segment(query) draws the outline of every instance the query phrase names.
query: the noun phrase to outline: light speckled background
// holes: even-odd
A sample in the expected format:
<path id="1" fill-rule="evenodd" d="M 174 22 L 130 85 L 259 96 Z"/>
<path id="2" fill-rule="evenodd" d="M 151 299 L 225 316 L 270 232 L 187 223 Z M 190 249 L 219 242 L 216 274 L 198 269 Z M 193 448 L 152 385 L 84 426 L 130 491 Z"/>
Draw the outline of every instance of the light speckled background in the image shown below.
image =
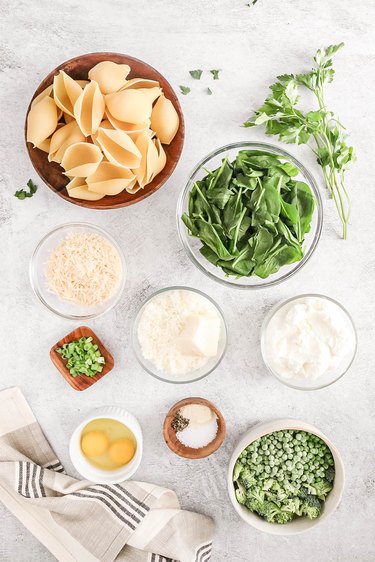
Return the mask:
<path id="1" fill-rule="evenodd" d="M 0 94 L 1 102 L 0 153 L 1 195 L 1 388 L 19 384 L 66 469 L 74 474 L 68 454 L 68 438 L 79 421 L 95 407 L 105 404 L 122 405 L 137 414 L 145 433 L 145 454 L 137 477 L 176 489 L 183 506 L 212 515 L 218 525 L 212 562 L 313 562 L 375 561 L 374 526 L 375 487 L 374 420 L 374 368 L 375 266 L 374 249 L 374 134 L 375 6 L 371 0 L 356 2 L 348 0 L 262 0 L 248 9 L 245 0 L 153 0 L 64 0 L 40 0 L 36 2 L 1 0 Z M 278 287 L 253 293 L 224 288 L 202 276 L 187 259 L 176 234 L 175 210 L 177 198 L 191 168 L 204 154 L 221 144 L 241 139 L 264 139 L 262 130 L 241 130 L 240 124 L 265 96 L 267 86 L 277 74 L 308 69 L 315 48 L 344 40 L 347 46 L 334 61 L 337 73 L 326 99 L 349 128 L 359 161 L 348 179 L 353 201 L 353 216 L 347 243 L 338 238 L 333 204 L 324 198 L 325 222 L 321 241 L 313 258 L 295 278 Z M 12 194 L 35 175 L 26 154 L 23 139 L 24 114 L 30 98 L 42 78 L 59 63 L 82 53 L 104 50 L 124 52 L 148 61 L 162 72 L 176 88 L 182 83 L 192 87 L 192 93 L 182 99 L 187 128 L 185 151 L 174 175 L 161 191 L 137 206 L 110 212 L 87 211 L 61 200 L 42 185 L 35 198 L 20 202 Z M 290 415 L 318 425 L 336 444 L 343 456 L 347 472 L 347 485 L 341 506 L 325 524 L 302 536 L 293 538 L 272 537 L 255 531 L 240 520 L 229 503 L 226 490 L 226 470 L 231 451 L 240 434 L 257 421 Z M 35 243 L 51 227 L 70 220 L 86 220 L 107 228 L 121 244 L 129 265 L 129 280 L 119 307 L 90 324 L 103 338 L 115 355 L 116 368 L 108 377 L 83 394 L 72 391 L 51 365 L 48 353 L 51 345 L 76 325 L 53 317 L 34 300 L 28 280 L 28 262 Z M 353 314 L 359 333 L 359 351 L 352 369 L 341 381 L 327 389 L 311 393 L 290 390 L 269 377 L 262 363 L 259 347 L 259 330 L 266 310 L 281 299 L 306 291 L 322 292 L 340 300 Z M 221 366 L 205 380 L 189 386 L 176 387 L 154 380 L 138 366 L 129 345 L 133 312 L 142 300 L 153 291 L 173 283 L 199 287 L 215 298 L 225 311 L 230 337 L 228 352 Z M 207 460 L 192 463 L 175 457 L 163 443 L 161 428 L 166 411 L 176 401 L 191 394 L 209 398 L 222 409 L 228 424 L 228 435 L 222 450 Z M 35 562 L 51 560 L 52 556 L 0 505 L 0 561 Z M 223 68 L 220 81 L 193 82 L 188 75 L 189 68 Z M 320 174 L 307 147 L 290 149 L 307 164 L 321 184 Z M 214 94 L 208 97 L 203 90 L 209 84 Z"/>

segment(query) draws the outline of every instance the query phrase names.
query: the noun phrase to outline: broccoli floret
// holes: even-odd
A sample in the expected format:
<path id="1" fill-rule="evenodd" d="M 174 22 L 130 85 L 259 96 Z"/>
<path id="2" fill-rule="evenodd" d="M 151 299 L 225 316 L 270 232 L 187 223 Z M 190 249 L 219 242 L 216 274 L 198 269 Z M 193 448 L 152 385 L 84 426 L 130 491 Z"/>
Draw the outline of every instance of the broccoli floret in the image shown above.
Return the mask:
<path id="1" fill-rule="evenodd" d="M 301 506 L 301 515 L 305 515 L 312 520 L 320 515 L 323 503 L 316 495 L 307 494 Z"/>
<path id="2" fill-rule="evenodd" d="M 240 475 L 239 480 L 243 486 L 247 489 L 249 489 L 257 484 L 257 481 L 254 476 L 252 472 L 248 467 L 244 467 Z"/>
<path id="3" fill-rule="evenodd" d="M 265 502 L 265 493 L 262 489 L 257 487 L 253 487 L 253 488 L 247 491 L 247 497 L 249 500 L 253 499 L 261 503 Z"/>
<path id="4" fill-rule="evenodd" d="M 260 511 L 258 512 L 269 522 L 273 522 L 280 509 L 277 505 L 272 502 L 264 502 Z"/>
<path id="5" fill-rule="evenodd" d="M 335 469 L 332 465 L 328 467 L 325 472 L 325 480 L 330 483 L 333 483 L 335 476 Z"/>
<path id="6" fill-rule="evenodd" d="M 245 505 L 246 501 L 246 491 L 243 486 L 239 483 L 237 482 L 236 484 L 235 493 L 237 501 L 242 505 Z"/>
<path id="7" fill-rule="evenodd" d="M 315 482 L 313 485 L 314 490 L 315 488 L 315 493 L 320 499 L 324 500 L 327 495 L 332 489 L 333 487 L 331 483 L 330 483 L 325 480 L 321 480 L 320 482 Z"/>
<path id="8" fill-rule="evenodd" d="M 312 507 L 321 507 L 321 501 L 318 497 L 313 495 L 307 494 L 305 498 L 304 503 L 309 505 Z"/>
<path id="9" fill-rule="evenodd" d="M 273 485 L 274 481 L 272 478 L 270 479 L 268 479 L 263 482 L 263 490 L 267 491 L 271 489 Z"/>
<path id="10" fill-rule="evenodd" d="M 244 467 L 243 467 L 242 463 L 240 463 L 237 461 L 234 467 L 233 474 L 233 480 L 234 482 L 237 481 L 240 475 L 240 474 Z"/>
<path id="11" fill-rule="evenodd" d="M 245 505 L 250 511 L 255 512 L 259 514 L 262 510 L 264 503 L 265 502 L 261 502 L 253 498 L 247 498 Z"/>
<path id="12" fill-rule="evenodd" d="M 302 506 L 301 514 L 305 515 L 310 519 L 314 519 L 318 517 L 320 515 L 321 511 L 321 506 L 312 506 L 305 502 Z"/>
<path id="13" fill-rule="evenodd" d="M 290 493 L 290 495 L 295 496 L 297 496 L 299 492 L 299 488 L 294 485 L 287 480 L 286 479 L 283 483 L 283 486 L 286 491 Z"/>
<path id="14" fill-rule="evenodd" d="M 287 523 L 293 519 L 293 513 L 280 511 L 275 517 L 274 522 L 278 524 L 283 524 Z"/>
<path id="15" fill-rule="evenodd" d="M 301 503 L 299 498 L 295 497 L 296 498 L 291 498 L 284 501 L 281 507 L 281 511 L 286 512 L 293 514 L 298 514 L 300 510 L 300 507 Z"/>

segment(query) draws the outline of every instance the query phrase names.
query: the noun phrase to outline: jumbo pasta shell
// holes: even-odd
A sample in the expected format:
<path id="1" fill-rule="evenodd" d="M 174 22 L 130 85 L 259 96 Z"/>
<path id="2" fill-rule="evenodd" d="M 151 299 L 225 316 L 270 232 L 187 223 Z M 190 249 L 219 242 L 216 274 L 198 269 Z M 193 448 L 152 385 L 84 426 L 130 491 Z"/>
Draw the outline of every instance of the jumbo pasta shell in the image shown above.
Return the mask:
<path id="1" fill-rule="evenodd" d="M 56 105 L 66 114 L 73 116 L 73 109 L 76 101 L 82 93 L 82 89 L 80 85 L 65 72 L 61 70 L 58 75 L 55 76 L 53 82 L 53 94 Z"/>
<path id="2" fill-rule="evenodd" d="M 124 90 L 130 88 L 136 89 L 145 88 L 149 88 L 160 87 L 160 85 L 158 81 L 148 79 L 138 78 L 134 78 L 129 80 L 122 86 L 121 90 Z"/>
<path id="3" fill-rule="evenodd" d="M 82 132 L 86 136 L 91 135 L 97 131 L 103 118 L 105 106 L 104 98 L 96 81 L 92 81 L 85 86 L 74 105 L 74 116 Z"/>
<path id="4" fill-rule="evenodd" d="M 80 142 L 72 145 L 67 148 L 62 159 L 61 164 L 65 171 L 65 175 L 71 178 L 78 177 L 85 177 L 89 176 L 95 172 L 103 158 L 101 151 L 96 145 L 86 142 Z"/>
<path id="5" fill-rule="evenodd" d="M 150 99 L 151 103 L 153 103 L 159 98 L 162 93 L 162 89 L 159 87 L 152 87 L 150 88 L 141 88 L 137 89 L 137 91 L 141 92 L 145 95 Z"/>
<path id="6" fill-rule="evenodd" d="M 123 122 L 114 118 L 112 114 L 109 111 L 107 107 L 105 113 L 108 120 L 112 125 L 114 129 L 121 130 L 125 132 L 133 138 L 139 134 L 139 133 L 144 131 L 148 129 L 150 125 L 150 119 L 147 119 L 144 123 L 136 124 L 129 123 Z"/>
<path id="7" fill-rule="evenodd" d="M 50 148 L 49 153 L 48 160 L 56 162 L 61 163 L 63 157 L 66 150 L 70 145 L 82 142 L 85 142 L 86 139 L 75 120 L 63 126 L 54 132 L 51 138 Z"/>
<path id="8" fill-rule="evenodd" d="M 27 118 L 27 142 L 31 142 L 35 146 L 41 145 L 56 129 L 58 120 L 58 112 L 57 107 L 53 99 L 49 96 L 45 96 L 40 101 L 30 108 Z"/>
<path id="9" fill-rule="evenodd" d="M 167 157 L 163 147 L 161 143 L 160 139 L 157 138 L 153 140 L 158 153 L 158 158 L 156 166 L 153 174 L 152 179 L 162 171 L 165 166 L 167 161 Z"/>
<path id="10" fill-rule="evenodd" d="M 102 162 L 94 173 L 88 177 L 86 179 L 89 191 L 91 191 L 105 195 L 116 195 L 135 182 L 135 177 L 131 170 L 116 165 L 110 162 Z"/>
<path id="11" fill-rule="evenodd" d="M 161 95 L 154 106 L 151 115 L 151 127 L 153 131 L 155 131 L 157 136 L 163 144 L 170 144 L 177 132 L 179 127 L 179 118 L 176 110 L 171 101 L 167 99 L 164 95 Z"/>
<path id="12" fill-rule="evenodd" d="M 44 152 L 49 153 L 50 150 L 51 138 L 47 138 L 41 143 L 36 147 Z"/>
<path id="13" fill-rule="evenodd" d="M 53 85 L 49 85 L 51 86 L 48 86 L 37 96 L 33 99 L 31 103 L 31 107 L 35 106 L 35 105 L 45 97 L 50 96 L 48 97 L 53 97 L 51 96 L 53 89 Z"/>
<path id="14" fill-rule="evenodd" d="M 126 83 L 126 79 L 131 69 L 127 64 L 118 64 L 111 61 L 102 61 L 96 65 L 89 71 L 88 76 L 90 80 L 95 80 L 98 84 L 100 89 L 103 94 L 109 94 L 118 91 Z"/>
<path id="15" fill-rule="evenodd" d="M 118 130 L 99 128 L 95 140 L 102 150 L 108 160 L 113 163 L 126 168 L 137 168 L 140 164 L 142 155 L 130 136 L 125 132 Z"/>
<path id="16" fill-rule="evenodd" d="M 157 148 L 149 135 L 145 131 L 138 136 L 135 143 L 142 156 L 141 162 L 138 168 L 133 170 L 137 180 L 141 188 L 151 182 L 154 175 L 154 172 L 157 168 L 159 157 Z"/>
<path id="17" fill-rule="evenodd" d="M 134 89 L 128 89 L 111 94 L 105 96 L 105 102 L 110 114 L 116 119 L 120 121 L 134 124 L 143 123 L 150 118 L 152 110 L 152 102 L 150 98 L 141 91 Z"/>
<path id="18" fill-rule="evenodd" d="M 78 199 L 92 201 L 96 201 L 102 199 L 105 195 L 97 193 L 88 190 L 87 184 L 84 178 L 75 177 L 67 184 L 66 188 L 70 197 Z"/>

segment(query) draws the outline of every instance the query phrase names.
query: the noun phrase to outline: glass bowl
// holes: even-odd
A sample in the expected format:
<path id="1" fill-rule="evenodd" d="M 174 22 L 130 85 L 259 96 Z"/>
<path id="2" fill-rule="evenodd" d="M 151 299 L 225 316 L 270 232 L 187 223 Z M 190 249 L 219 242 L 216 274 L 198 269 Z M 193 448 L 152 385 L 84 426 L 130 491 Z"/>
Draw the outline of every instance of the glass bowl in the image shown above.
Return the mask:
<path id="1" fill-rule="evenodd" d="M 142 305 L 137 311 L 133 325 L 132 338 L 133 349 L 137 359 L 140 364 L 149 374 L 162 381 L 177 384 L 183 384 L 193 382 L 202 379 L 212 372 L 220 363 L 224 356 L 227 345 L 227 326 L 222 311 L 215 301 L 207 295 L 199 290 L 183 286 L 172 286 L 160 290 L 152 294 Z M 141 317 L 146 305 L 162 293 L 170 291 L 186 291 L 195 293 L 205 298 L 214 306 L 219 315 L 221 322 L 221 328 L 217 355 L 209 359 L 203 366 L 199 368 L 184 374 L 170 374 L 160 370 L 151 361 L 144 357 L 138 337 L 138 328 Z"/>
<path id="2" fill-rule="evenodd" d="M 199 162 L 191 173 L 188 181 L 179 198 L 177 206 L 177 227 L 181 241 L 191 261 L 204 273 L 212 279 L 230 287 L 245 289 L 256 289 L 273 286 L 288 279 L 300 270 L 312 255 L 318 243 L 322 228 L 322 200 L 316 183 L 310 172 L 293 156 L 287 152 L 270 144 L 253 142 L 237 142 L 218 148 L 209 154 Z M 219 167 L 223 158 L 227 155 L 230 161 L 234 160 L 238 152 L 245 149 L 260 150 L 283 156 L 299 169 L 299 175 L 292 179 L 303 181 L 308 184 L 316 200 L 316 207 L 312 219 L 310 232 L 306 234 L 304 243 L 305 255 L 301 261 L 281 267 L 279 271 L 265 279 L 254 276 L 237 278 L 230 276 L 226 276 L 220 267 L 216 267 L 203 257 L 199 251 L 202 245 L 199 239 L 189 235 L 188 230 L 181 219 L 182 214 L 188 210 L 188 202 L 189 194 L 195 182 L 201 179 L 207 174 L 206 169 L 213 170 Z"/>
<path id="3" fill-rule="evenodd" d="M 36 247 L 32 256 L 29 269 L 30 280 L 33 291 L 41 303 L 49 310 L 53 313 L 61 317 L 80 321 L 94 318 L 108 311 L 117 304 L 122 294 L 124 288 L 126 277 L 126 266 L 124 257 L 120 248 L 116 241 L 103 229 L 92 224 L 80 222 L 74 222 L 61 225 L 48 232 L 40 241 Z M 46 270 L 49 257 L 51 253 L 56 247 L 60 243 L 69 235 L 78 233 L 89 233 L 96 234 L 106 239 L 116 250 L 120 256 L 122 268 L 122 278 L 114 294 L 108 299 L 102 303 L 90 307 L 81 305 L 58 297 L 48 286 L 46 274 Z"/>
<path id="4" fill-rule="evenodd" d="M 261 351 L 264 362 L 269 372 L 285 385 L 298 390 L 317 390 L 329 386 L 338 380 L 348 371 L 354 360 L 357 348 L 357 335 L 354 323 L 348 311 L 337 301 L 327 296 L 319 294 L 302 294 L 283 301 L 270 309 L 264 319 L 261 330 Z M 326 300 L 338 306 L 341 311 L 345 316 L 348 326 L 352 329 L 353 341 L 352 349 L 348 349 L 346 357 L 337 368 L 315 379 L 290 379 L 282 376 L 272 368 L 270 359 L 267 356 L 267 330 L 271 321 L 280 310 L 294 302 L 307 297 L 315 297 Z"/>

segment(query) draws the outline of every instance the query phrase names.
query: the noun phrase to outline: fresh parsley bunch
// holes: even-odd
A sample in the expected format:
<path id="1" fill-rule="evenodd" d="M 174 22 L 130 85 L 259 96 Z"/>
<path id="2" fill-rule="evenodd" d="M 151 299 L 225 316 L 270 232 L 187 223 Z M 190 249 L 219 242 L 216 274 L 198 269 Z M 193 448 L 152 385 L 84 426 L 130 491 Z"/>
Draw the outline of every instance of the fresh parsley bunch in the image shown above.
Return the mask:
<path id="1" fill-rule="evenodd" d="M 287 143 L 302 144 L 308 144 L 311 140 L 315 141 L 314 146 L 310 146 L 316 155 L 318 162 L 322 168 L 326 185 L 336 205 L 338 213 L 343 229 L 343 239 L 347 238 L 347 228 L 350 215 L 350 199 L 344 181 L 346 171 L 355 160 L 353 147 L 347 145 L 346 140 L 345 128 L 335 117 L 333 112 L 327 110 L 324 98 L 324 86 L 333 81 L 334 71 L 332 67 L 332 56 L 345 45 L 341 43 L 317 51 L 314 60 L 316 65 L 309 73 L 297 74 L 285 74 L 277 77 L 278 82 L 270 86 L 271 93 L 266 99 L 263 105 L 256 111 L 254 116 L 244 123 L 245 128 L 265 124 L 267 134 L 278 136 L 279 140 Z M 305 113 L 297 108 L 300 88 L 306 88 L 314 94 L 317 100 L 318 109 Z"/>

